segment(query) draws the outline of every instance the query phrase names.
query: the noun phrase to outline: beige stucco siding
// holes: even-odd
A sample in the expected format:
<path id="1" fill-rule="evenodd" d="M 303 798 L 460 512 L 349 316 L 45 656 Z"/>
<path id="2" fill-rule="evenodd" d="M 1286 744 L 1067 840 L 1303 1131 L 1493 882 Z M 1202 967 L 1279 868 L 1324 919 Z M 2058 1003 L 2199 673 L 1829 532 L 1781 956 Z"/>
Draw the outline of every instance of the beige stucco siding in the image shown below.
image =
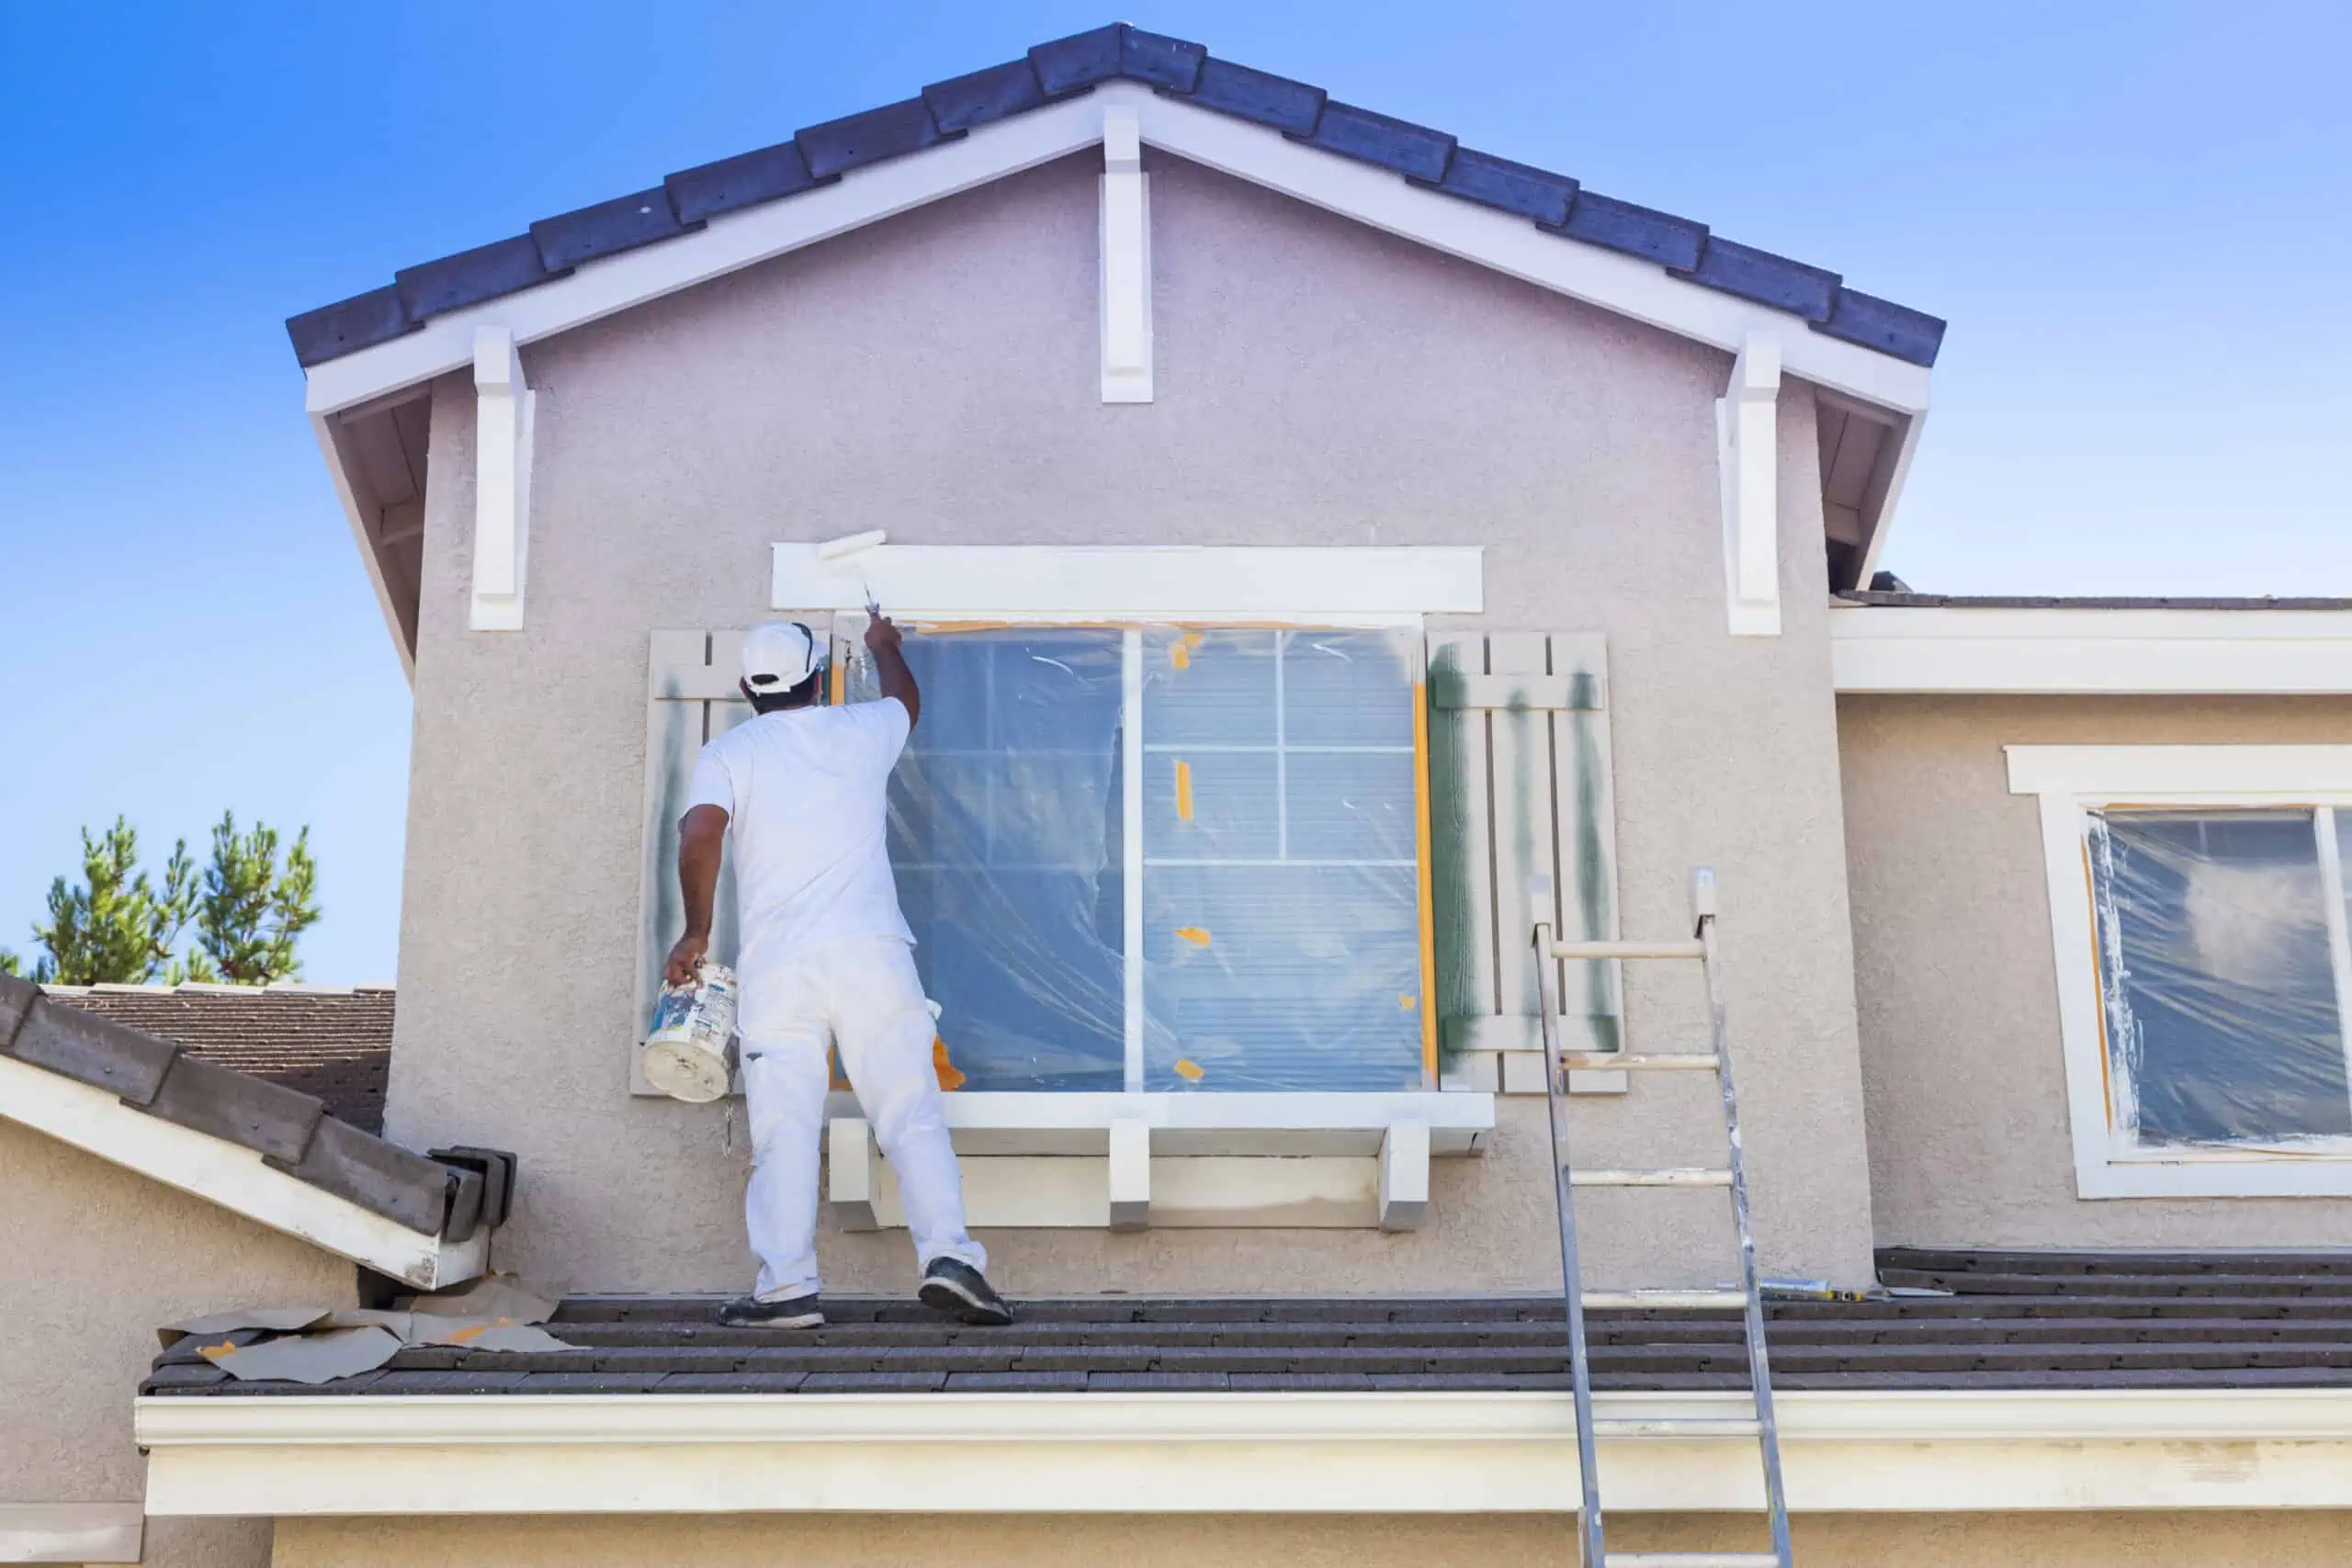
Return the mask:
<path id="1" fill-rule="evenodd" d="M 256 1303 L 346 1305 L 353 1302 L 356 1278 L 352 1264 L 11 1122 L 0 1122 L 0 1503 L 136 1503 L 143 1496 L 143 1462 L 132 1441 L 131 1413 L 135 1389 L 157 1351 L 157 1326 L 187 1317 Z M 255 1564 L 268 1561 L 268 1525 L 237 1520 L 185 1520 L 151 1527 L 147 1561 L 188 1568 Z"/>
<path id="2" fill-rule="evenodd" d="M 2335 699 L 1874 697 L 1842 698 L 1839 708 L 1874 1210 L 1881 1242 L 1955 1245 L 2176 1247 L 2316 1246 L 2352 1243 L 2352 1199 L 2076 1200 L 2062 1057 L 2047 887 L 2036 799 L 2008 793 L 2004 745 L 2352 743 L 2352 701 Z"/>
<path id="3" fill-rule="evenodd" d="M 1108 1562 L 1146 1568 L 1427 1568 L 1437 1563 L 1477 1563 L 1483 1568 L 1572 1568 L 1578 1559 L 1573 1516 L 876 1517 L 783 1515 L 649 1518 L 296 1519 L 279 1523 L 275 1568 L 624 1568 L 657 1562 L 689 1568 L 760 1568 L 785 1560 L 800 1568 L 890 1568 L 947 1561 L 971 1568 L 1091 1568 Z M 2352 1559 L 2352 1513 L 2131 1514 L 1801 1516 L 1792 1522 L 1796 1558 L 1809 1568 L 2302 1568 Z M 1620 1515 L 1609 1525 L 1611 1550 L 1759 1550 L 1765 1541 L 1757 1517 Z"/>
<path id="4" fill-rule="evenodd" d="M 1781 403 L 1786 637 L 1734 640 L 1725 633 L 1713 415 L 1729 358 L 1186 164 L 1155 161 L 1152 202 L 1158 401 L 1140 407 L 1098 401 L 1096 165 L 1054 164 L 526 349 L 538 400 L 527 628 L 512 636 L 468 632 L 473 394 L 460 377 L 440 384 L 434 412 L 391 1135 L 514 1147 L 526 1172 L 501 1260 L 593 1287 L 723 1289 L 743 1280 L 741 1127 L 729 1155 L 721 1112 L 626 1096 L 639 877 L 646 641 L 653 626 L 744 626 L 764 617 L 769 544 L 887 526 L 896 543 L 1484 544 L 1489 626 L 1608 634 L 1623 908 L 1630 931 L 1677 931 L 1688 863 L 1720 865 L 1764 1249 L 1775 1270 L 1862 1279 L 1870 1244 L 1811 398 L 1792 383 Z M 989 1235 L 1011 1290 L 1463 1290 L 1542 1286 L 1554 1270 L 1540 1112 L 1519 1101 L 1484 1161 L 1442 1163 L 1434 1222 L 1420 1234 Z M 1727 1278 L 1720 1195 L 1608 1195 L 1592 1204 L 1596 1275 Z M 1579 1109 L 1596 1157 L 1700 1161 L 1721 1149 L 1706 1098 L 1678 1084 Z M 901 1287 L 912 1279 L 900 1236 L 826 1236 L 829 1289 Z M 1684 1044 L 1701 1025 L 1689 976 L 1637 976 L 1630 1001 L 1634 1038 Z"/>

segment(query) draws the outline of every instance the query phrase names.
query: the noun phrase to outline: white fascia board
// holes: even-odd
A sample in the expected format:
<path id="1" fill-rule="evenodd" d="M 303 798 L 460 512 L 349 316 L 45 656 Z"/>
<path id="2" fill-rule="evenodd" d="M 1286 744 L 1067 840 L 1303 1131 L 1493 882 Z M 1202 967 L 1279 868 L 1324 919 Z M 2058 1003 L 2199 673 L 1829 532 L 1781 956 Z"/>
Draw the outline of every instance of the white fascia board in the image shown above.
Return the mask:
<path id="1" fill-rule="evenodd" d="M 1930 607 L 1834 605 L 1829 617 L 1834 681 L 1840 693 L 2031 694 L 2352 694 L 2352 611 Z"/>
<path id="2" fill-rule="evenodd" d="M 1579 1501 L 1573 1404 L 1565 1393 L 1024 1394 L 144 1398 L 135 1404 L 136 1440 L 150 1452 L 146 1507 L 151 1515 L 603 1514 L 775 1511 L 1450 1513 L 1573 1510 Z M 1789 1504 L 1802 1512 L 2340 1507 L 2352 1451 L 2352 1389 L 2201 1391 L 1786 1392 L 1777 1400 Z M 1747 1510 L 1761 1506 L 1752 1438 L 1604 1438 L 1600 1460 L 1611 1506 L 1632 1511 Z M 1745 1394 L 1600 1394 L 1600 1419 L 1746 1418 Z"/>
<path id="3" fill-rule="evenodd" d="M 261 1153 L 130 1109 L 110 1093 L 0 1055 L 0 1116 L 135 1172 L 192 1194 L 275 1230 L 427 1290 L 475 1278 L 486 1268 L 489 1230 L 485 1226 L 465 1244 L 447 1244 L 320 1190 L 266 1164 Z"/>
<path id="4" fill-rule="evenodd" d="M 1080 617 L 1093 620 L 1302 620 L 1382 624 L 1430 613 L 1477 614 L 1483 609 L 1483 548 L 1476 547 L 1247 547 L 879 546 L 838 561 L 820 560 L 816 544 L 775 544 L 770 607 L 781 610 L 862 610 L 869 591 L 896 615 L 960 618 Z"/>
<path id="5" fill-rule="evenodd" d="M 2352 800 L 2352 745 L 2223 744 L 2193 745 L 2011 745 L 2005 747 L 2011 794 L 2059 795 L 2084 806 L 2167 799 L 2216 806 Z"/>

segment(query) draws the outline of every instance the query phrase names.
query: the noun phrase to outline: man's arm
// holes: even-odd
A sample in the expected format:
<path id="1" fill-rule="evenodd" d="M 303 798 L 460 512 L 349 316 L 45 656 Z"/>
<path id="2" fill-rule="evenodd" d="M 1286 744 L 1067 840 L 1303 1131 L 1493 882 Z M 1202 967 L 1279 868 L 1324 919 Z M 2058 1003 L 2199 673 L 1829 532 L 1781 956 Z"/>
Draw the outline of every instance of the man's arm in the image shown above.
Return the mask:
<path id="1" fill-rule="evenodd" d="M 670 953 L 665 972 L 665 982 L 673 987 L 695 983 L 698 965 L 707 952 L 729 812 L 718 806 L 705 804 L 692 807 L 681 820 L 678 862 L 680 889 L 685 916 L 685 931 Z"/>
<path id="2" fill-rule="evenodd" d="M 871 615 L 864 638 L 876 665 L 882 698 L 898 697 L 907 713 L 910 730 L 920 716 L 921 696 L 918 684 L 902 654 L 900 633 L 890 619 L 876 613 Z"/>

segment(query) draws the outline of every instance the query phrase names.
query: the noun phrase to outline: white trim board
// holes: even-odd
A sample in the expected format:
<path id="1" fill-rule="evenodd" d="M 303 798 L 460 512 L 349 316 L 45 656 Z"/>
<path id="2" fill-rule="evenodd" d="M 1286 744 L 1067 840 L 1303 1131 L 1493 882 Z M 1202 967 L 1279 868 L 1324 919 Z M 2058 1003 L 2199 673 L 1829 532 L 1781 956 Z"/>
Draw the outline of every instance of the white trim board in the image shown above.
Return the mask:
<path id="1" fill-rule="evenodd" d="M 2352 611 L 2044 608 L 2017 609 L 1842 605 L 1829 615 L 1833 676 L 1838 692 L 2055 694 L 2352 694 Z"/>
<path id="2" fill-rule="evenodd" d="M 2262 745 L 2157 746 L 2012 746 L 2006 747 L 2010 793 L 2038 796 L 2070 1133 L 2079 1199 L 2352 1196 L 2352 1151 L 2147 1150 L 2131 1144 L 2110 1125 L 2104 1004 L 2097 959 L 2097 931 L 2085 848 L 2087 810 L 2114 804 L 2196 807 L 2333 806 L 2352 809 L 2352 746 Z"/>
<path id="3" fill-rule="evenodd" d="M 770 606 L 782 611 L 862 611 L 869 591 L 895 615 L 1218 621 L 1288 620 L 1385 624 L 1434 613 L 1477 614 L 1483 609 L 1483 550 L 1480 547 L 878 546 L 833 561 L 820 559 L 816 543 L 776 543 L 773 547 Z"/>
<path id="4" fill-rule="evenodd" d="M 129 1563 L 141 1561 L 145 1514 L 140 1501 L 122 1503 L 0 1503 L 0 1563 L 50 1562 L 60 1563 Z"/>
<path id="5" fill-rule="evenodd" d="M 452 1244 L 408 1228 L 267 1165 L 260 1153 L 133 1110 L 110 1093 L 0 1055 L 0 1115 L 117 1165 L 206 1200 L 276 1230 L 429 1291 L 474 1278 L 486 1268 L 490 1228 L 481 1226 L 468 1242 Z"/>
<path id="6" fill-rule="evenodd" d="M 1494 1125 L 1493 1095 L 1453 1090 L 1246 1092 L 1016 1092 L 960 1090 L 940 1096 L 943 1117 L 959 1155 L 1108 1156 L 1114 1123 L 1140 1122 L 1154 1157 L 1234 1156 L 1378 1156 L 1391 1126 L 1410 1121 L 1429 1127 L 1433 1156 L 1480 1154 Z M 859 1117 L 854 1093 L 837 1090 L 828 1097 L 828 1119 Z"/>
<path id="7" fill-rule="evenodd" d="M 1072 1394 L 144 1397 L 135 1404 L 136 1440 L 150 1451 L 146 1510 L 152 1515 L 330 1515 L 804 1511 L 1068 1512 L 1568 1512 L 1579 1500 L 1571 1398 L 1555 1393 L 1104 1393 Z M 1789 1503 L 1800 1512 L 2341 1507 L 2352 1465 L 2352 1389 L 2199 1391 L 1785 1392 L 1778 1402 Z M 1633 1511 L 1752 1510 L 1761 1506 L 1752 1438 L 1604 1438 L 1600 1461 L 1610 1506 Z M 1748 1417 L 1746 1394 L 1602 1393 L 1594 1402 L 1600 1419 Z"/>

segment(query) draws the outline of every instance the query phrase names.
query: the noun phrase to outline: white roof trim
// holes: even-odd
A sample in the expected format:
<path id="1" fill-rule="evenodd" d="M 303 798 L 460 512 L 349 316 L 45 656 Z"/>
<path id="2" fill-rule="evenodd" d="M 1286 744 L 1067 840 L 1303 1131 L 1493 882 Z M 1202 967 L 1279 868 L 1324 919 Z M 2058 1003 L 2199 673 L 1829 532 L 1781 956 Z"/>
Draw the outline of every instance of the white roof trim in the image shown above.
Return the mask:
<path id="1" fill-rule="evenodd" d="M 110 1093 L 6 1056 L 0 1056 L 0 1116 L 118 1165 L 212 1202 L 276 1230 L 427 1290 L 474 1278 L 486 1268 L 490 1226 L 481 1226 L 468 1242 L 452 1244 L 409 1228 L 269 1166 L 259 1152 L 131 1109 Z"/>
<path id="2" fill-rule="evenodd" d="M 1528 220 L 1412 186 L 1394 174 L 1289 141 L 1279 132 L 1159 96 L 1134 83 L 1108 83 L 1087 95 L 977 129 L 963 138 L 845 175 L 838 183 L 711 220 L 703 231 L 585 264 L 571 276 L 432 319 L 415 332 L 310 368 L 308 407 L 314 414 L 344 411 L 471 364 L 475 330 L 501 326 L 524 344 L 1100 143 L 1106 112 L 1134 114 L 1146 143 L 1398 235 L 1736 355 L 1752 333 L 1781 333 L 1788 372 L 1898 413 L 1914 415 L 1928 407 L 1928 370 L 1802 327 L 1791 314 L 1670 276 L 1659 265 L 1538 231 Z"/>
<path id="3" fill-rule="evenodd" d="M 797 1511 L 1057 1512 L 1564 1512 L 1578 1502 L 1572 1404 L 1566 1393 L 1227 1393 L 1100 1394 L 162 1397 L 137 1401 L 136 1440 L 150 1451 L 146 1507 L 151 1515 L 324 1515 Z M 2213 1391 L 1784 1392 L 1778 1402 L 1789 1500 L 1801 1512 L 2336 1506 L 2352 1457 L 2352 1389 Z M 1750 1510 L 1761 1506 L 1752 1438 L 1608 1439 L 1611 1507 L 1636 1511 Z M 1746 1395 L 1602 1394 L 1600 1418 L 1745 1418 Z"/>
<path id="4" fill-rule="evenodd" d="M 2081 694 L 2352 694 L 2352 610 L 2287 610 L 1923 607 L 1847 605 L 1833 607 L 1829 619 L 1834 681 L 1839 693 Z"/>

